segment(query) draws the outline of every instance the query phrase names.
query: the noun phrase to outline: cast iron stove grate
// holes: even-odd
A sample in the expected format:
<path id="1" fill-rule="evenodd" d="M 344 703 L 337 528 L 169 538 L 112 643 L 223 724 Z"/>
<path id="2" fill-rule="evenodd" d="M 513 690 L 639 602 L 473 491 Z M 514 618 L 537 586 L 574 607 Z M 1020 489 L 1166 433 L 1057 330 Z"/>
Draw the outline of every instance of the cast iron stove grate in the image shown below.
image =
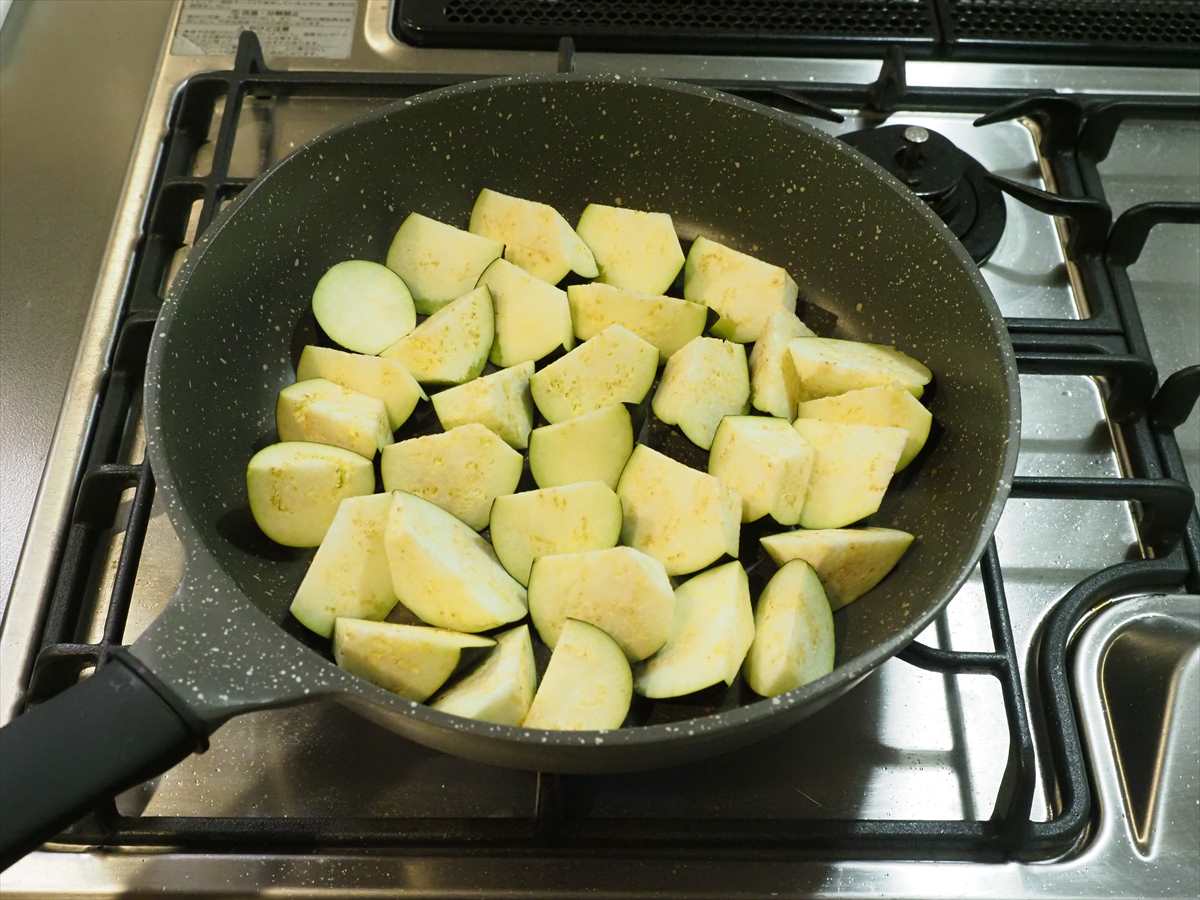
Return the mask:
<path id="1" fill-rule="evenodd" d="M 156 845 L 190 848 L 436 847 L 464 852 L 476 847 L 587 852 L 746 854 L 831 852 L 895 858 L 947 859 L 1050 858 L 1077 844 L 1091 821 L 1091 782 L 1077 727 L 1067 665 L 1067 638 L 1080 619 L 1102 601 L 1123 593 L 1185 586 L 1200 591 L 1200 525 L 1172 429 L 1187 416 L 1200 391 L 1200 365 L 1175 373 L 1155 393 L 1158 380 L 1124 268 L 1134 259 L 1153 224 L 1200 221 L 1198 204 L 1149 204 L 1132 209 L 1112 226 L 1095 168 L 1125 117 L 1196 117 L 1200 101 L 1109 98 L 1097 101 L 996 90 L 906 89 L 902 54 L 889 53 L 879 80 L 872 85 L 704 82 L 708 85 L 806 114 L 836 117 L 827 107 L 870 109 L 883 118 L 902 101 L 906 109 L 947 110 L 995 108 L 980 124 L 1020 115 L 1039 121 L 1043 153 L 1051 162 L 1060 194 L 1050 194 L 990 176 L 991 183 L 1016 199 L 1069 220 L 1069 252 L 1087 280 L 1092 317 L 1080 320 L 1008 319 L 1022 373 L 1096 376 L 1105 379 L 1109 414 L 1121 429 L 1131 468 L 1128 478 L 1017 477 L 1013 497 L 1136 502 L 1146 558 L 1115 565 L 1084 580 L 1054 606 L 1039 647 L 1040 700 L 1027 709 L 995 542 L 989 544 L 980 565 L 994 650 L 985 652 L 949 651 L 914 643 L 901 657 L 914 666 L 959 678 L 982 674 L 998 680 L 1011 733 L 1006 768 L 991 818 L 955 820 L 636 820 L 569 815 L 587 789 L 579 776 L 539 775 L 528 818 L 248 818 L 123 816 L 109 803 L 59 837 L 63 844 Z M 234 69 L 194 76 L 176 97 L 126 294 L 125 311 L 106 373 L 53 594 L 26 697 L 33 704 L 63 689 L 121 644 L 154 494 L 154 479 L 148 465 L 118 463 L 122 446 L 135 424 L 148 346 L 168 266 L 184 238 L 193 205 L 199 203 L 198 231 L 251 180 L 228 175 L 237 123 L 244 99 L 302 95 L 398 98 L 469 77 L 267 70 L 254 34 L 243 34 Z M 123 516 L 124 535 L 100 640 L 79 643 L 79 603 L 106 531 Z M 1030 820 L 1035 781 L 1031 713 L 1044 721 L 1050 751 L 1042 774 L 1060 799 L 1047 822 Z M 221 102 L 224 108 L 208 175 L 193 176 L 191 164 Z M 563 41 L 562 65 L 571 67 L 571 44 Z"/>

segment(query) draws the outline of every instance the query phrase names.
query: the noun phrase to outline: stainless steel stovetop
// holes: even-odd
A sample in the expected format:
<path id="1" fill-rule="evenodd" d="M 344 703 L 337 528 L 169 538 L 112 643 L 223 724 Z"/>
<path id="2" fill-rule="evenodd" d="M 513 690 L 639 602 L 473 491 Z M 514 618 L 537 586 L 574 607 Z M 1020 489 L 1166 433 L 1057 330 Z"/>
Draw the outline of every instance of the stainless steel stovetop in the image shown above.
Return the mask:
<path id="1" fill-rule="evenodd" d="M 214 736 L 210 750 L 118 800 L 119 811 L 162 823 L 146 844 L 100 850 L 66 839 L 28 857 L 3 876 L 13 896 L 328 894 L 434 896 L 530 893 L 551 898 L 604 890 L 606 896 L 1192 897 L 1200 880 L 1200 597 L 1131 585 L 1085 620 L 1072 641 L 1071 676 L 1095 799 L 1091 823 L 1069 851 L 1056 859 L 982 858 L 929 862 L 918 845 L 891 859 L 816 847 L 743 853 L 682 847 L 678 853 L 571 852 L 549 836 L 533 849 L 353 846 L 338 823 L 372 821 L 385 830 L 419 819 L 433 830 L 458 818 L 524 822 L 546 789 L 534 774 L 489 769 L 410 745 L 331 704 L 235 718 Z M 1002 788 L 1011 733 L 997 682 L 984 676 L 938 674 L 896 659 L 846 698 L 782 737 L 718 760 L 651 774 L 580 779 L 571 795 L 590 817 L 631 820 L 988 820 Z M 168 35 L 48 468 L 1 635 L 0 720 L 15 714 L 39 641 L 41 619 L 50 600 L 78 473 L 131 273 L 173 99 L 189 75 L 231 68 L 234 28 L 185 18 Z M 1058 785 L 1041 777 L 1050 751 L 1037 697 L 1036 642 L 1055 603 L 1085 578 L 1146 552 L 1136 510 L 1124 501 L 1013 499 L 995 537 L 1035 735 L 1037 777 L 1032 820 L 1052 819 L 1061 802 Z M 255 20 L 273 69 L 479 75 L 555 70 L 554 53 L 415 49 L 390 36 L 386 0 L 347 4 L 308 2 L 337 14 L 304 44 Z M 1022 374 L 1023 431 L 1018 476 L 1085 477 L 1129 475 L 1124 433 L 1110 419 L 1105 388 L 1092 376 Z M 1009 198 L 1005 233 L 983 272 L 1005 316 L 1024 319 L 1087 319 L 1094 300 L 1067 247 L 1065 223 Z M 1200 362 L 1200 228 L 1158 227 L 1128 273 L 1160 375 Z M 1200 201 L 1200 122 L 1132 118 L 1122 126 L 1098 171 L 1113 214 L 1147 201 Z M 1178 97 L 1200 94 L 1200 71 L 920 62 L 907 65 L 907 85 Z M 250 179 L 313 135 L 387 101 L 390 95 L 257 97 L 250 91 L 238 115 L 229 178 Z M 869 83 L 879 74 L 879 61 L 578 54 L 575 69 L 737 82 Z M 1057 189 L 1035 116 L 974 127 L 985 107 L 948 112 L 906 111 L 901 104 L 887 123 L 925 126 L 950 138 L 995 174 L 1051 192 Z M 132 641 L 168 599 L 181 572 L 180 549 L 162 508 L 152 507 L 122 640 Z M 978 572 L 921 641 L 956 650 L 992 650 L 983 581 Z M 124 545 L 125 515 L 103 537 L 85 591 L 80 644 L 100 641 Z M 297 849 L 254 824 L 328 822 L 330 849 Z M 1200 415 L 1195 410 L 1176 434 L 1192 484 L 1200 484 Z M 170 839 L 200 819 L 224 822 L 236 839 Z M 139 463 L 142 439 L 134 427 L 121 439 L 120 460 Z M 853 109 L 843 124 L 812 123 L 839 134 L 870 124 Z M 210 142 L 190 164 L 202 176 L 213 163 Z M 296 53 L 343 53 L 342 59 L 272 55 L 275 46 Z M 196 203 L 186 239 L 194 237 L 201 210 Z"/>

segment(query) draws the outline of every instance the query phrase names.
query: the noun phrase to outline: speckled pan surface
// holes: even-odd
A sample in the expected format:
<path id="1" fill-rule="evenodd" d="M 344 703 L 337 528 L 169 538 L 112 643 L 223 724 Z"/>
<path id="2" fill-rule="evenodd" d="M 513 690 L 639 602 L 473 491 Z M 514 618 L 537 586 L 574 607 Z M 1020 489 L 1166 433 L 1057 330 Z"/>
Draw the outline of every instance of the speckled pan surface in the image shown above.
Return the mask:
<path id="1" fill-rule="evenodd" d="M 793 117 L 711 91 L 686 85 L 593 76 L 534 76 L 478 82 L 435 91 L 323 136 L 286 159 L 238 198 L 197 243 L 158 322 L 145 391 L 149 454 L 175 526 L 192 550 L 187 590 L 134 648 L 209 719 L 331 691 L 408 737 L 458 754 L 507 765 L 569 771 L 651 767 L 726 749 L 780 729 L 837 697 L 914 638 L 966 579 L 999 517 L 1015 467 L 1019 412 L 1015 364 L 1004 324 L 974 264 L 927 207 L 873 164 Z M 603 734 L 530 732 L 469 722 L 409 703 L 341 673 L 289 631 L 287 606 L 311 555 L 275 546 L 259 534 L 246 509 L 243 468 L 252 451 L 274 439 L 274 395 L 292 381 L 299 348 L 315 336 L 308 301 L 317 278 L 333 263 L 351 257 L 382 260 L 397 225 L 412 210 L 464 226 L 477 191 L 484 186 L 552 203 L 573 222 L 589 200 L 670 212 L 685 240 L 702 233 L 786 267 L 801 285 L 802 297 L 838 317 L 833 335 L 895 344 L 928 363 L 937 379 L 927 399 L 939 426 L 925 453 L 900 478 L 872 523 L 912 530 L 919 541 L 881 587 L 837 614 L 838 666 L 826 679 L 773 700 L 757 700 L 741 689 L 688 704 L 654 706 L 636 720 L 650 723 Z M 770 573 L 756 565 L 758 585 Z"/>

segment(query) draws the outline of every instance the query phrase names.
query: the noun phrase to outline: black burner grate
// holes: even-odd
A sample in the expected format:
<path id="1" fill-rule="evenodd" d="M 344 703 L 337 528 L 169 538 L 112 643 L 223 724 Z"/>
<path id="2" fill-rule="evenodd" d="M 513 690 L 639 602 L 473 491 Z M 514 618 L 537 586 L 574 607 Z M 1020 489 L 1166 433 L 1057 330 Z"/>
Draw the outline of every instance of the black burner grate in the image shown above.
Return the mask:
<path id="1" fill-rule="evenodd" d="M 906 88 L 901 54 L 890 53 L 878 81 L 872 85 L 704 82 L 711 86 L 806 115 L 836 116 L 825 107 L 944 110 L 997 109 L 979 123 L 1022 115 L 1038 121 L 1060 194 L 1047 194 L 1001 179 L 996 184 L 1015 199 L 1069 221 L 1070 255 L 1086 284 L 1094 315 L 1084 320 L 1008 319 L 1022 373 L 1096 376 L 1105 381 L 1110 416 L 1119 426 L 1132 468 L 1127 478 L 1017 477 L 1013 497 L 1137 503 L 1146 558 L 1099 571 L 1059 600 L 1045 622 L 1037 665 L 1040 689 L 1027 710 L 996 545 L 989 543 L 980 567 L 994 650 L 983 652 L 948 651 L 914 643 L 900 658 L 920 668 L 963 678 L 980 675 L 998 679 L 1010 732 L 1004 773 L 991 818 L 955 820 L 839 820 L 814 818 L 754 820 L 604 818 L 587 814 L 593 782 L 581 776 L 539 776 L 529 818 L 122 817 L 110 803 L 60 837 L 62 843 L 221 849 L 346 847 L 429 848 L 467 855 L 485 846 L 527 853 L 659 855 L 671 859 L 697 852 L 707 859 L 816 852 L 884 858 L 949 859 L 1050 858 L 1077 843 L 1092 820 L 1090 777 L 1077 727 L 1068 666 L 1068 637 L 1086 613 L 1120 594 L 1185 586 L 1200 592 L 1200 524 L 1172 428 L 1186 417 L 1200 393 L 1200 369 L 1178 372 L 1155 394 L 1157 379 L 1127 276 L 1151 224 L 1198 221 L 1200 203 L 1136 206 L 1113 227 L 1095 168 L 1124 117 L 1196 117 L 1200 99 L 1168 100 L 1023 96 L 1013 91 Z M 151 332 L 170 258 L 185 239 L 193 204 L 200 202 L 199 231 L 249 180 L 228 175 L 238 119 L 245 97 L 344 96 L 398 98 L 468 77 L 266 70 L 256 37 L 243 34 L 234 70 L 196 75 L 177 94 L 127 291 L 125 313 L 106 377 L 27 697 L 33 703 L 64 689 L 121 643 L 155 488 L 148 465 L 119 463 L 123 439 L 133 427 Z M 99 547 L 114 522 L 126 532 L 100 639 L 81 642 L 79 599 L 90 573 L 103 564 Z M 1049 749 L 1042 772 L 1056 803 L 1047 822 L 1029 818 L 1035 785 L 1033 719 L 1042 722 Z M 192 175 L 192 163 L 223 103 L 209 174 Z M 569 41 L 560 56 L 570 66 Z"/>

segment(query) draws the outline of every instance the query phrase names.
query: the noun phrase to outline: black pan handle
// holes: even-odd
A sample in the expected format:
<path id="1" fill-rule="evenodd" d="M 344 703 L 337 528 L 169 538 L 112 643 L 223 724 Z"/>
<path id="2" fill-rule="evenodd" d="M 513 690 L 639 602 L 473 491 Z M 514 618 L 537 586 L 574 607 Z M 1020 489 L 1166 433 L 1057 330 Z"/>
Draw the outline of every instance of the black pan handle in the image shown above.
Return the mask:
<path id="1" fill-rule="evenodd" d="M 205 743 L 208 728 L 188 714 L 188 709 L 129 653 L 117 650 L 93 675 L 46 702 L 35 706 L 0 729 L 0 870 L 4 869 L 89 811 L 100 801 L 168 769 Z"/>

